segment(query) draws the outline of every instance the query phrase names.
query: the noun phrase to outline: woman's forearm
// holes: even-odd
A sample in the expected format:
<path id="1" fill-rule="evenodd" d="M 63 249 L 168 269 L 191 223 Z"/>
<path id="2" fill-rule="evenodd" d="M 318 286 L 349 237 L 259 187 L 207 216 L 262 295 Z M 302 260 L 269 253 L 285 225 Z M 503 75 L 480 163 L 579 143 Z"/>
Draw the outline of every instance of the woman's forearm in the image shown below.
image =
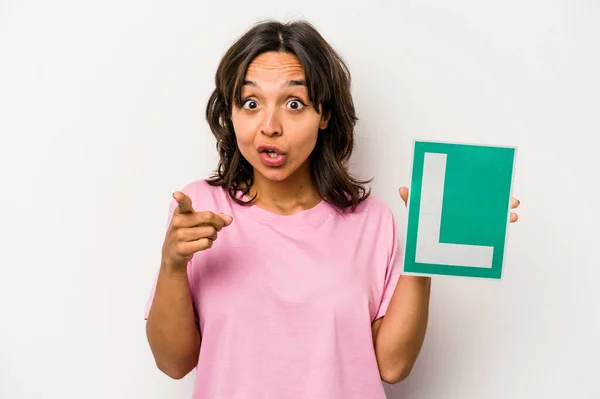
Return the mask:
<path id="1" fill-rule="evenodd" d="M 152 305 L 148 315 L 146 330 L 148 340 L 158 368 L 166 374 L 175 379 L 184 378 L 197 364 L 201 340 L 199 331 L 195 321 L 187 274 L 170 274 L 167 267 L 161 266 Z"/>
<path id="2" fill-rule="evenodd" d="M 406 378 L 411 371 L 421 349 L 425 336 L 428 320 L 431 278 L 414 276 L 402 275 L 399 280 L 385 315 L 375 328 L 374 335 L 374 345 L 382 379 L 389 383 L 396 383 Z"/>

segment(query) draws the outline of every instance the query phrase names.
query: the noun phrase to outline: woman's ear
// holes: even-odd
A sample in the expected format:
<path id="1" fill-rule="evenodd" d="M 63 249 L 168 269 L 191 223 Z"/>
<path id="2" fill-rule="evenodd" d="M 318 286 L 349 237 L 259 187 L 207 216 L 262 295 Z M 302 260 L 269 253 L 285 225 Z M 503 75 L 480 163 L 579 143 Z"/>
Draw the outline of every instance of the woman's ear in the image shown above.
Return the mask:
<path id="1" fill-rule="evenodd" d="M 329 111 L 327 112 L 322 112 L 322 115 L 319 127 L 320 130 L 324 130 L 327 128 L 330 117 L 330 113 Z"/>

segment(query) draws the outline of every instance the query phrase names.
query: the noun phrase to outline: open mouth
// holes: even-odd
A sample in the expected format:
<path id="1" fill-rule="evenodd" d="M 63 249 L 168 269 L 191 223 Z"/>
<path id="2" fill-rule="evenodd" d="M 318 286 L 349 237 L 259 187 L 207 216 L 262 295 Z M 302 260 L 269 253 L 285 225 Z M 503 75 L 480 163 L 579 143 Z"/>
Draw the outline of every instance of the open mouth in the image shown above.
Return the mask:
<path id="1" fill-rule="evenodd" d="M 263 152 L 267 154 L 270 158 L 276 158 L 279 154 L 277 152 L 270 150 L 264 150 Z"/>
<path id="2" fill-rule="evenodd" d="M 267 145 L 259 147 L 259 151 L 262 162 L 266 165 L 272 167 L 278 167 L 283 165 L 286 159 L 286 154 L 277 147 L 273 146 L 265 146 Z"/>

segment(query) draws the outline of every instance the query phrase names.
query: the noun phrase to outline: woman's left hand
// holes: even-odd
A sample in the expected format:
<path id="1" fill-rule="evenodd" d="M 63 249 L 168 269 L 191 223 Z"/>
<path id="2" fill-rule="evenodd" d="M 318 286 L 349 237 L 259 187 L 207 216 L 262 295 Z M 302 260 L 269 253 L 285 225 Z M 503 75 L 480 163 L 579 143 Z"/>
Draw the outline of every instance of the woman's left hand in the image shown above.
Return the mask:
<path id="1" fill-rule="evenodd" d="M 404 202 L 406 207 L 407 204 L 408 196 L 408 188 L 406 187 L 401 187 L 399 190 L 400 196 Z M 512 199 L 511 197 L 511 209 L 515 209 L 520 205 L 520 201 L 517 199 L 513 197 Z M 511 212 L 510 215 L 510 223 L 515 223 L 518 219 L 518 214 L 515 212 Z"/>

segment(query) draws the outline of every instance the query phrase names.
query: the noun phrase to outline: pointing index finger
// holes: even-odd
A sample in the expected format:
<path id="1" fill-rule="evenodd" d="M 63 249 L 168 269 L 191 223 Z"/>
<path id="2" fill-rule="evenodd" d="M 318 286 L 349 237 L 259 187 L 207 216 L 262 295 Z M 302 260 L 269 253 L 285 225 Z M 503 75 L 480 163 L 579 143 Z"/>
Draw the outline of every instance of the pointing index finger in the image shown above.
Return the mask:
<path id="1" fill-rule="evenodd" d="M 178 191 L 173 194 L 173 198 L 178 202 L 178 207 L 174 211 L 181 214 L 185 214 L 194 213 L 194 211 L 190 197 L 185 194 Z"/>

